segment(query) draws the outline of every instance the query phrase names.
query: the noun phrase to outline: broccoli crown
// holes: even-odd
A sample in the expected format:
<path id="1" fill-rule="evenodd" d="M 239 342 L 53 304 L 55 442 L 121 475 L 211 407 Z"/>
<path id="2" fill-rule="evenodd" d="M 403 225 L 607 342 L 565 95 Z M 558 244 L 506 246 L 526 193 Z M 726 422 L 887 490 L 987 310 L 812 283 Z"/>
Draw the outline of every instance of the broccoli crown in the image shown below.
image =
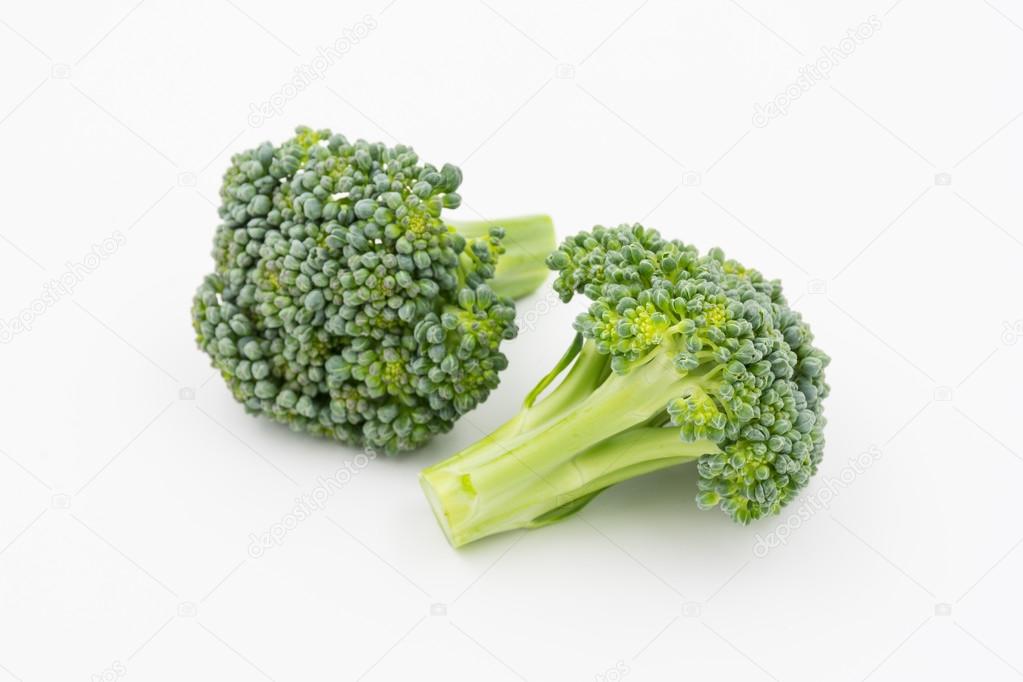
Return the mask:
<path id="1" fill-rule="evenodd" d="M 669 352 L 680 391 L 666 405 L 667 416 L 685 443 L 708 442 L 717 446 L 698 459 L 699 482 L 698 505 L 705 509 L 718 507 L 742 524 L 776 511 L 798 493 L 816 471 L 824 448 L 822 401 L 829 391 L 823 372 L 830 359 L 813 345 L 813 336 L 799 314 L 788 307 L 779 282 L 730 260 L 716 247 L 702 258 L 694 247 L 661 237 L 657 231 L 640 226 L 598 227 L 569 239 L 548 258 L 548 265 L 559 272 L 554 287 L 565 302 L 580 292 L 593 301 L 574 326 L 602 354 L 608 355 L 613 372 L 626 375 L 654 353 Z"/>
<path id="2" fill-rule="evenodd" d="M 349 140 L 340 134 L 300 127 L 295 136 L 277 147 L 269 143 L 233 156 L 221 188 L 220 222 L 214 241 L 215 272 L 207 276 L 194 297 L 192 316 L 198 342 L 247 411 L 266 415 L 299 430 L 391 452 L 413 448 L 437 433 L 448 431 L 457 418 L 487 398 L 507 363 L 499 344 L 516 336 L 514 304 L 488 286 L 503 248 L 500 227 L 468 240 L 441 220 L 442 209 L 458 207 L 461 172 L 449 163 L 440 168 L 421 163 L 412 148 Z"/>

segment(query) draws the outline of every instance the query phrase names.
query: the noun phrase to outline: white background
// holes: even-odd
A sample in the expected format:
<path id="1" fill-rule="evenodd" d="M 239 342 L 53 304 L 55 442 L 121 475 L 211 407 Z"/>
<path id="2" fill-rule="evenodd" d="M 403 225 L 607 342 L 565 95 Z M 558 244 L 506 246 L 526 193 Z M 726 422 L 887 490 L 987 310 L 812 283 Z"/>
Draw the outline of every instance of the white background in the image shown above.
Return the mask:
<path id="1" fill-rule="evenodd" d="M 5 208 L 0 225 L 0 321 L 27 318 L 32 330 L 9 334 L 0 349 L 0 679 L 25 680 L 578 680 L 751 679 L 800 680 L 1015 679 L 1023 675 L 1020 499 L 1023 444 L 1018 386 L 1023 368 L 1023 207 L 1019 200 L 1023 168 L 1023 8 L 1010 0 L 815 2 L 504 2 L 278 2 L 132 0 L 101 3 L 6 3 L 0 11 L 0 170 Z M 220 174 L 234 151 L 285 138 L 297 122 L 416 147 L 425 160 L 464 168 L 462 217 L 550 212 L 562 236 L 598 224 L 640 221 L 705 249 L 714 246 L 781 281 L 831 357 L 828 444 L 822 472 L 805 493 L 803 511 L 743 528 L 694 507 L 695 471 L 678 469 L 619 486 L 564 524 L 490 539 L 456 552 L 446 544 L 416 483 L 416 473 L 499 425 L 569 341 L 576 304 L 562 305 L 546 290 L 520 304 L 524 331 L 507 349 L 512 366 L 490 401 L 420 453 L 356 466 L 354 449 L 297 435 L 244 414 L 195 347 L 188 313 L 192 292 L 209 268 Z M 754 107 L 772 100 L 872 14 L 881 27 L 765 126 L 752 125 Z M 303 65 L 362 21 L 373 28 L 299 93 L 286 86 Z M 295 501 L 347 465 L 346 484 L 312 517 L 290 524 Z M 259 557 L 250 555 L 250 539 L 287 522 L 293 527 Z M 125 243 L 83 273 L 93 247 L 119 232 Z M 249 106 L 288 94 L 278 112 L 254 126 Z M 45 302 L 46 282 L 71 272 L 74 290 Z"/>

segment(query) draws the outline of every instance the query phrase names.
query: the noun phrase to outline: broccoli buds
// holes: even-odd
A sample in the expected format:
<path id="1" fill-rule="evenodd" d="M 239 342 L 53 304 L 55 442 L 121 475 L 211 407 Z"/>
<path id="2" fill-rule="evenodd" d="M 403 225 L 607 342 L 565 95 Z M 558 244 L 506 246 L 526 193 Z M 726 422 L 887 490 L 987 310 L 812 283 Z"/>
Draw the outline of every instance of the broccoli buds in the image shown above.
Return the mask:
<path id="1" fill-rule="evenodd" d="M 207 276 L 195 295 L 192 314 L 197 340 L 246 410 L 289 424 L 291 428 L 391 452 L 415 448 L 435 434 L 449 430 L 457 418 L 487 398 L 507 364 L 499 344 L 516 336 L 514 297 L 531 293 L 545 280 L 544 258 L 553 246 L 553 226 L 546 216 L 519 217 L 506 223 L 465 223 L 453 228 L 441 218 L 442 210 L 460 206 L 461 170 L 447 163 L 440 169 L 421 163 L 412 148 L 349 140 L 328 130 L 298 129 L 294 138 L 277 147 L 268 143 L 233 157 L 221 189 L 220 223 L 214 243 L 215 272 Z M 513 231 L 508 241 L 501 224 Z"/>
<path id="2" fill-rule="evenodd" d="M 822 372 L 830 359 L 813 346 L 813 336 L 799 315 L 788 307 L 779 283 L 724 257 L 718 248 L 701 257 L 693 247 L 663 239 L 655 230 L 625 225 L 615 228 L 598 227 L 567 240 L 546 261 L 559 274 L 553 286 L 565 302 L 581 292 L 593 302 L 576 320 L 577 340 L 554 369 L 527 398 L 523 411 L 490 436 L 421 474 L 422 483 L 446 536 L 456 546 L 499 531 L 544 525 L 576 512 L 604 489 L 631 477 L 694 460 L 700 476 L 696 500 L 701 509 L 717 507 L 741 524 L 778 511 L 805 486 L 820 462 L 824 445 L 821 403 L 829 391 Z M 537 398 L 563 372 L 565 378 L 542 398 Z"/>

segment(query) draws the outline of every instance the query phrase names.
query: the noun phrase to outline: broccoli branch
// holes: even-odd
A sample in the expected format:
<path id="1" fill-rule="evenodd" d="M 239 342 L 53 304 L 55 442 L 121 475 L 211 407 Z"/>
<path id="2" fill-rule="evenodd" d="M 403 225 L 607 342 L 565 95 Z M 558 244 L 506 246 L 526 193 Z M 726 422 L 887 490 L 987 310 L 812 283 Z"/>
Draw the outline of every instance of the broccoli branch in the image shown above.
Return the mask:
<path id="1" fill-rule="evenodd" d="M 658 348 L 623 374 L 607 372 L 607 357 L 596 352 L 593 341 L 582 343 L 579 336 L 565 357 L 575 359 L 565 378 L 549 395 L 537 401 L 535 396 L 553 380 L 549 374 L 528 397 L 521 412 L 488 437 L 455 456 L 423 471 L 420 479 L 440 523 L 452 544 L 458 546 L 490 534 L 516 528 L 544 525 L 579 510 L 602 490 L 629 478 L 697 459 L 704 454 L 721 452 L 716 444 L 706 439 L 683 444 L 677 428 L 663 428 L 666 406 L 670 400 L 699 386 L 699 378 L 678 375 L 673 365 L 673 351 Z M 567 366 L 564 358 L 554 370 L 555 376 Z"/>
<path id="2" fill-rule="evenodd" d="M 553 286 L 565 302 L 580 292 L 592 300 L 588 310 L 575 319 L 578 336 L 558 363 L 527 396 L 522 411 L 487 437 L 448 460 L 426 469 L 420 479 L 442 528 L 455 547 L 502 530 L 544 525 L 578 512 L 601 491 L 625 479 L 698 459 L 696 504 L 702 509 L 718 508 L 740 525 L 777 512 L 804 487 L 821 460 L 824 444 L 821 401 L 829 391 L 823 373 L 829 358 L 814 346 L 809 327 L 788 306 L 779 283 L 726 258 L 718 248 L 701 257 L 696 249 L 635 224 L 614 228 L 598 227 L 565 240 L 546 262 L 559 273 Z"/>
<path id="3" fill-rule="evenodd" d="M 469 241 L 486 240 L 492 229 L 499 226 L 505 234 L 500 241 L 500 254 L 495 254 L 497 261 L 495 275 L 488 283 L 497 295 L 514 299 L 519 299 L 532 293 L 544 283 L 550 273 L 545 263 L 546 258 L 556 245 L 553 223 L 550 217 L 545 215 L 530 215 L 491 221 L 445 221 L 449 226 Z"/>

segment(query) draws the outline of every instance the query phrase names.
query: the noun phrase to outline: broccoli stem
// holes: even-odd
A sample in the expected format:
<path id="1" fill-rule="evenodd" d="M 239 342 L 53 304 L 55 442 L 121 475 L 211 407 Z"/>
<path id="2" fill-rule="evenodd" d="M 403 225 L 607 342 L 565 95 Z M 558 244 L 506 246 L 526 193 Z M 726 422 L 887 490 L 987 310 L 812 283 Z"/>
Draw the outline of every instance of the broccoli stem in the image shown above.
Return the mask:
<path id="1" fill-rule="evenodd" d="M 502 227 L 506 233 L 501 242 L 506 251 L 498 257 L 495 277 L 490 283 L 491 288 L 500 296 L 519 299 L 532 293 L 543 284 L 550 272 L 545 263 L 545 258 L 557 247 L 552 219 L 545 215 L 529 215 L 492 221 L 447 221 L 448 225 L 468 239 L 486 237 L 492 227 Z"/>
<path id="2" fill-rule="evenodd" d="M 591 341 L 583 345 L 563 382 L 541 401 L 527 406 L 494 434 L 449 459 L 424 470 L 420 481 L 450 542 L 456 547 L 493 533 L 548 524 L 578 511 L 603 489 L 629 478 L 696 459 L 702 455 L 720 451 L 711 441 L 682 442 L 678 429 L 648 425 L 664 412 L 668 401 L 700 383 L 698 378 L 664 379 L 677 375 L 672 364 L 672 353 L 662 349 L 624 375 L 607 373 L 607 356 L 597 353 Z M 547 376 L 539 388 L 550 382 Z"/>
<path id="3" fill-rule="evenodd" d="M 524 409 L 493 432 L 455 455 L 463 468 L 493 459 L 502 447 L 535 429 L 541 427 L 560 414 L 567 412 L 567 408 L 580 402 L 594 390 L 609 374 L 609 356 L 598 353 L 592 343 L 583 345 L 581 336 L 577 336 L 575 341 L 551 373 L 543 379 L 525 400 Z M 573 364 L 562 382 L 537 404 L 536 396 L 574 360 Z"/>

